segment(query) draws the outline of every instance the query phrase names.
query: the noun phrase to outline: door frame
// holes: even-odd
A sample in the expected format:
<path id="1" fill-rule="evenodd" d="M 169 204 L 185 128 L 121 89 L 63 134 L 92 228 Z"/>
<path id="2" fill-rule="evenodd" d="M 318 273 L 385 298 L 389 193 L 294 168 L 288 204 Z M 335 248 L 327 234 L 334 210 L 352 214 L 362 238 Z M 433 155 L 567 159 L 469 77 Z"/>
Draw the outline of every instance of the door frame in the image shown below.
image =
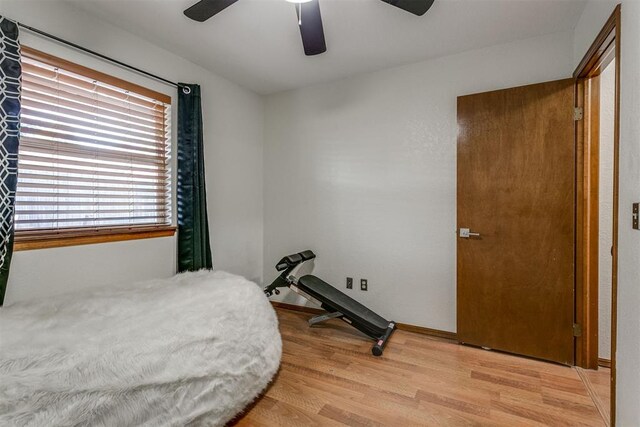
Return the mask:
<path id="1" fill-rule="evenodd" d="M 613 195 L 612 276 L 611 327 L 611 425 L 615 425 L 617 305 L 618 242 L 619 182 L 620 72 L 620 51 L 621 5 L 617 5 L 614 10 L 574 72 L 576 101 L 576 107 L 582 108 L 584 113 L 583 120 L 576 121 L 576 308 L 576 323 L 581 326 L 582 332 L 576 339 L 576 365 L 588 369 L 597 369 L 598 365 L 598 220 L 599 114 L 599 76 L 602 70 L 614 60 L 616 65 L 615 74 Z"/>

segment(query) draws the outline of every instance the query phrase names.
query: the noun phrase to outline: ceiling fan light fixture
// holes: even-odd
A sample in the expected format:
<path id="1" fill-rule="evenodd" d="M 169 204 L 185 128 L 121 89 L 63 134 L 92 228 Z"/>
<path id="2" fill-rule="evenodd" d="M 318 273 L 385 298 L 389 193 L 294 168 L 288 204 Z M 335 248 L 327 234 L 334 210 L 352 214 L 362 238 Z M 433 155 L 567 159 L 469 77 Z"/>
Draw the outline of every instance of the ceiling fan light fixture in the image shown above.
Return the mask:
<path id="1" fill-rule="evenodd" d="M 313 0 L 286 0 L 287 2 L 297 4 L 306 3 L 311 1 Z"/>

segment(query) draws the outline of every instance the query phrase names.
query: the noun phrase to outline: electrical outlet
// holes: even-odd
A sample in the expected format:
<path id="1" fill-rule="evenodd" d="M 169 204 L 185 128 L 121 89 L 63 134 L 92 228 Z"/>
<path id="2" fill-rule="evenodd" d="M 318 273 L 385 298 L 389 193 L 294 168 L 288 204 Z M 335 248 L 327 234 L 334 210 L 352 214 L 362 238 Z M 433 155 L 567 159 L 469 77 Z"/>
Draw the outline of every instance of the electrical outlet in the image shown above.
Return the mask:
<path id="1" fill-rule="evenodd" d="M 361 279 L 360 282 L 360 287 L 362 291 L 367 291 L 368 289 L 368 280 L 366 279 Z"/>
<path id="2" fill-rule="evenodd" d="M 632 208 L 632 228 L 636 230 L 640 230 L 640 203 L 633 203 Z"/>
<path id="3" fill-rule="evenodd" d="M 349 277 L 347 277 L 346 280 L 346 288 L 348 289 L 352 289 L 353 287 L 353 278 Z"/>

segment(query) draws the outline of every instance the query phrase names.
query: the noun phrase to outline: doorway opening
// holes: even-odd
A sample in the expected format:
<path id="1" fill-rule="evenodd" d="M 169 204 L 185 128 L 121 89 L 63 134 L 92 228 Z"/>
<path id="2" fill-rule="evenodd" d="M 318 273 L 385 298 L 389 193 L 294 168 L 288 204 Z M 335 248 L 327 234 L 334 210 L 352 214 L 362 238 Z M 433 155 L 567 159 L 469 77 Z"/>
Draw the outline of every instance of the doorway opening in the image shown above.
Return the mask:
<path id="1" fill-rule="evenodd" d="M 580 374 L 588 385 L 595 403 L 607 424 L 615 426 L 615 369 L 617 270 L 619 113 L 620 9 L 618 5 L 574 73 L 576 84 L 576 231 L 576 322 L 583 329 L 576 340 L 576 363 Z"/>

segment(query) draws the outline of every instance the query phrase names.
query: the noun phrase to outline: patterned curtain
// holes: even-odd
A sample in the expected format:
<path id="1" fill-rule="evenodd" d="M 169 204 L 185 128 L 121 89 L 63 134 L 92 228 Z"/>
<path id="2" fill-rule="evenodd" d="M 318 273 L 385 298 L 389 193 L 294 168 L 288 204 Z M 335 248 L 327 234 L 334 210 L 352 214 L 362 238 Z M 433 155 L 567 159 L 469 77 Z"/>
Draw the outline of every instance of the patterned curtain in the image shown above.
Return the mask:
<path id="1" fill-rule="evenodd" d="M 18 40 L 18 27 L 14 22 L 0 16 L 0 163 L 0 306 L 3 302 L 6 290 L 10 264 L 13 251 L 13 239 L 14 233 L 13 224 L 15 196 L 17 180 L 19 133 L 20 97 L 21 77 L 20 48 Z"/>
<path id="2" fill-rule="evenodd" d="M 202 269 L 212 269 L 212 260 L 209 237 L 204 162 L 203 132 L 200 89 L 200 85 L 179 84 L 178 93 L 178 175 L 177 179 L 178 255 L 178 271 L 194 271 Z"/>

